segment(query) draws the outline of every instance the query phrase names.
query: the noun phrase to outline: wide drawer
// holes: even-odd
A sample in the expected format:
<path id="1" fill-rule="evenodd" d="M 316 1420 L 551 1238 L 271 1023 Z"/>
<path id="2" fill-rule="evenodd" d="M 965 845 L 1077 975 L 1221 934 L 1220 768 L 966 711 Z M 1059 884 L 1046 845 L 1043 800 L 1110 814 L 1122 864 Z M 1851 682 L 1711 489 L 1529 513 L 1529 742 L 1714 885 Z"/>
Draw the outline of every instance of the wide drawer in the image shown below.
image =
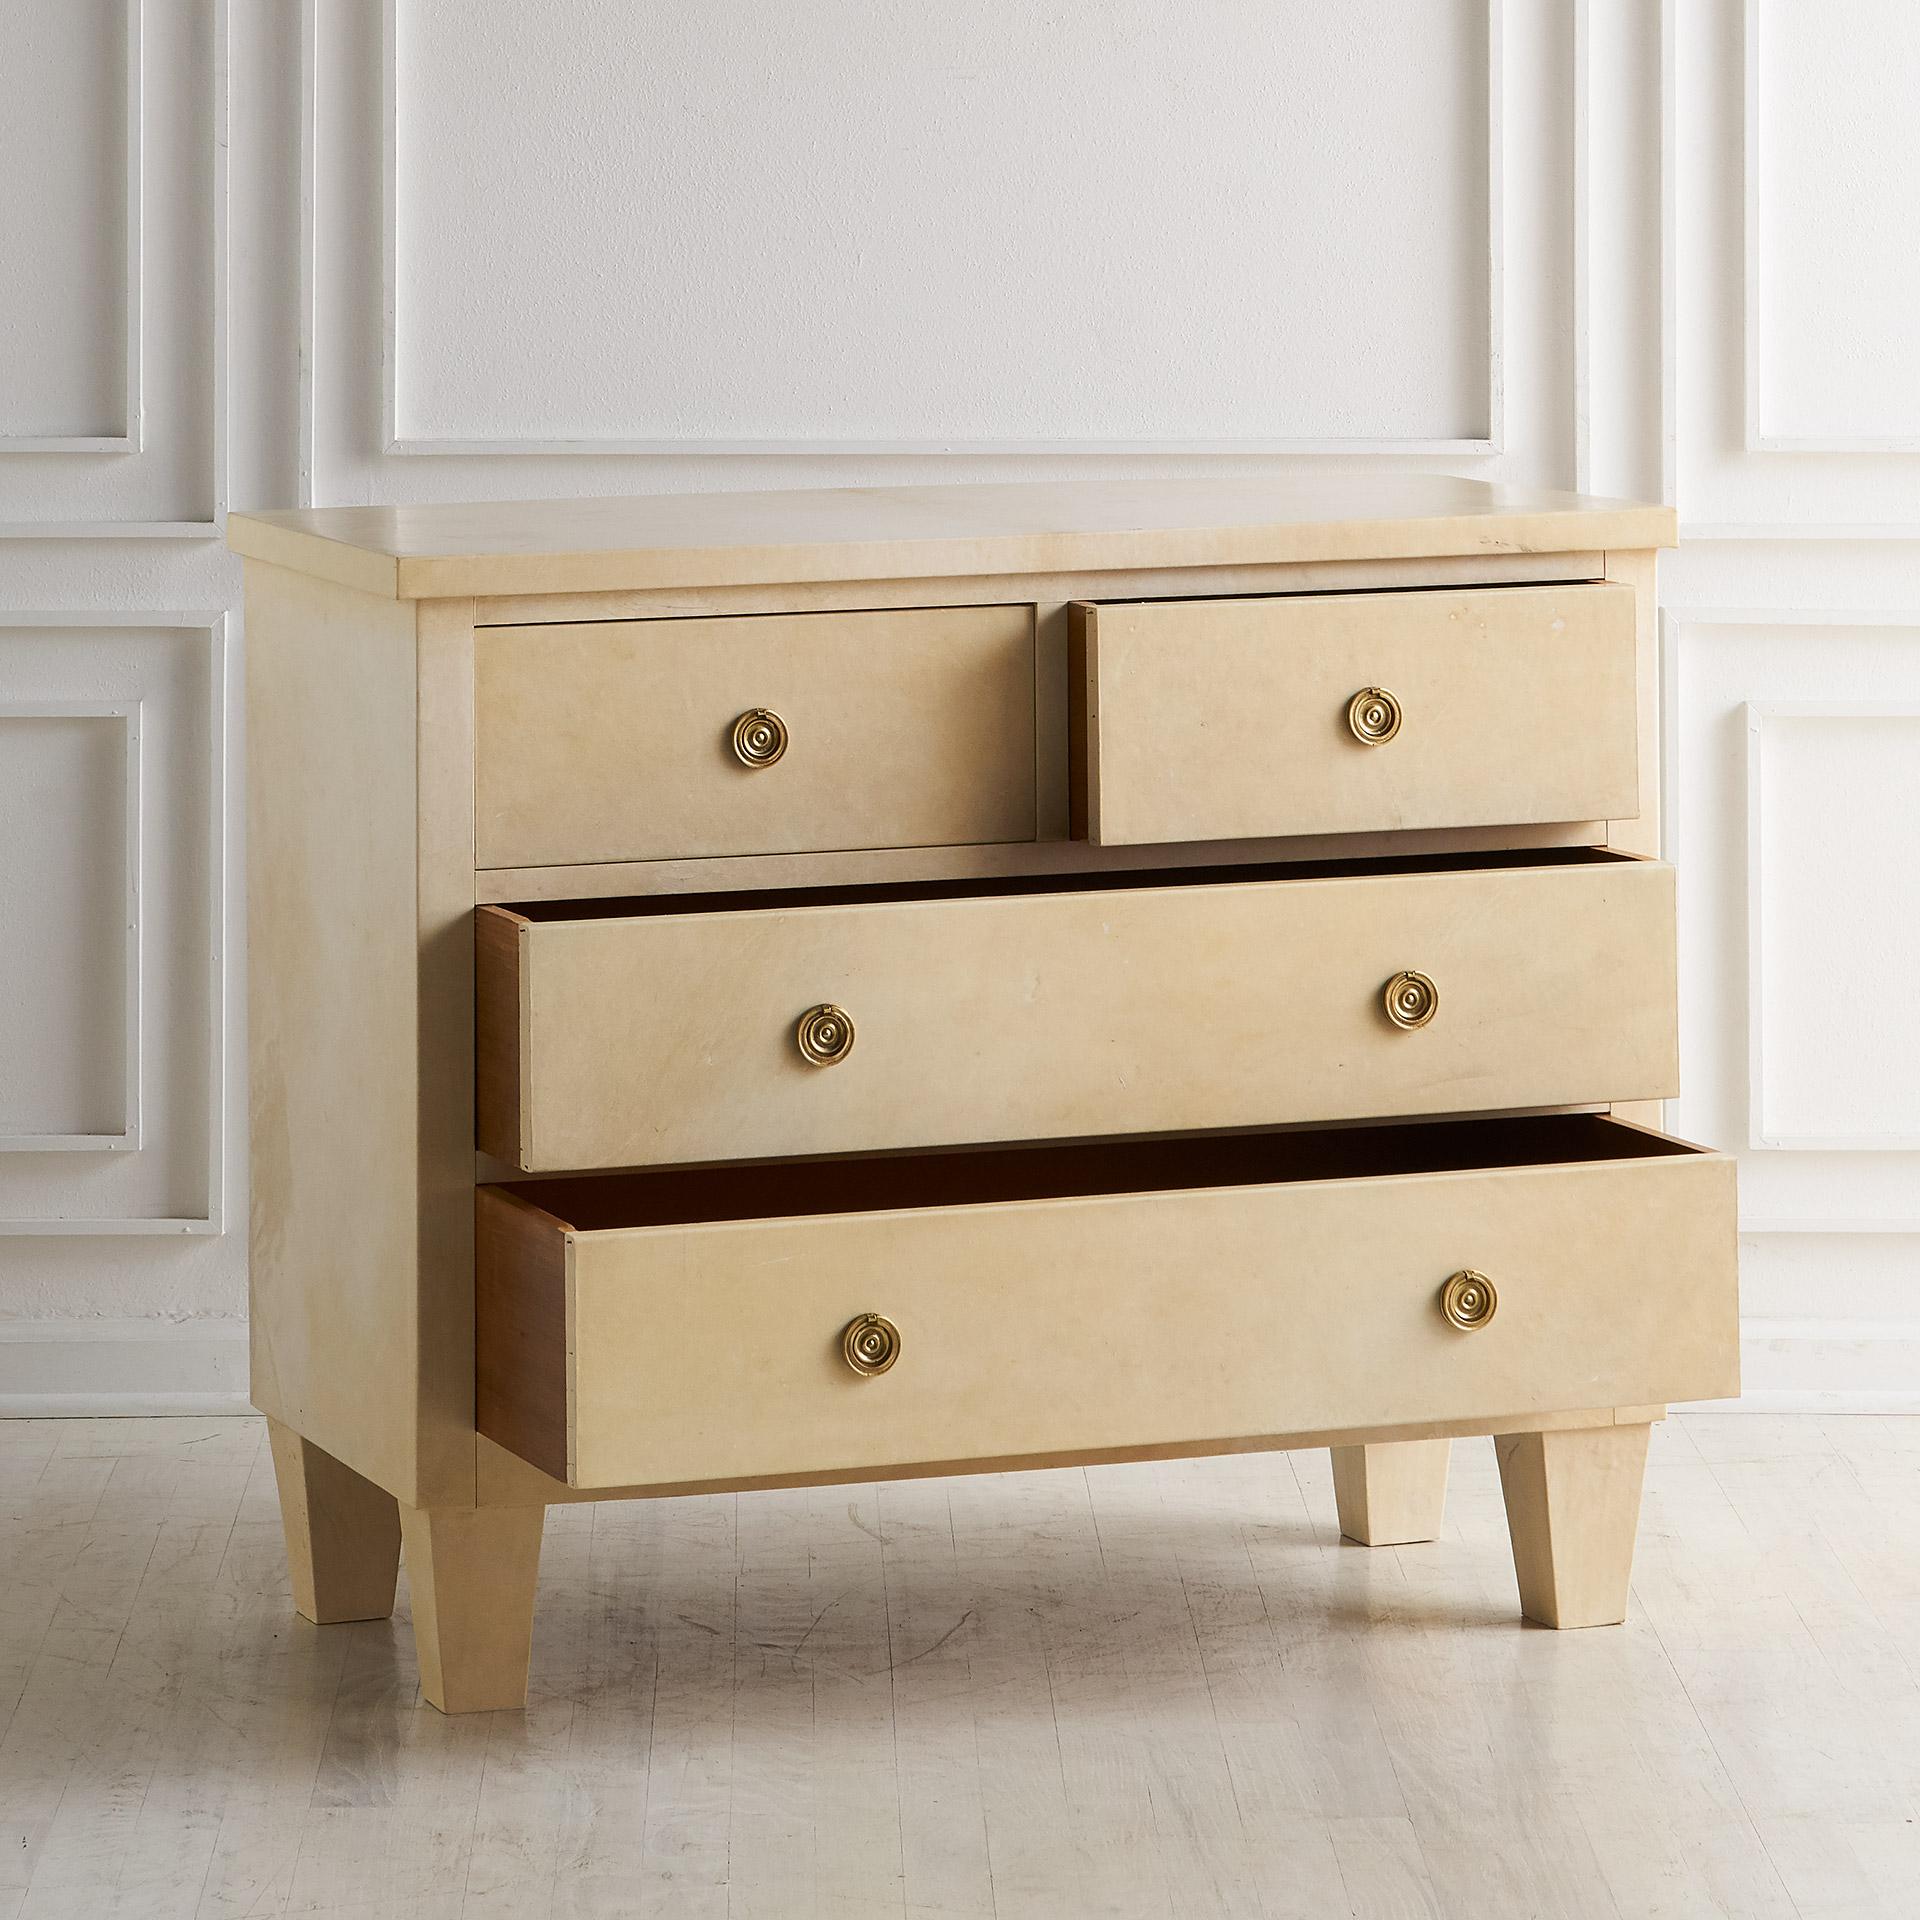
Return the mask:
<path id="1" fill-rule="evenodd" d="M 476 858 L 486 868 L 1022 840 L 1035 835 L 1033 610 L 1001 606 L 788 616 L 580 623 L 482 629 L 476 635 Z"/>
<path id="2" fill-rule="evenodd" d="M 1076 795 L 1086 836 L 1110 845 L 1361 831 L 1629 818 L 1638 815 L 1634 593 L 1625 584 L 1583 584 L 1084 606 L 1077 609 Z"/>
<path id="3" fill-rule="evenodd" d="M 482 909 L 478 916 L 479 1144 L 524 1171 L 556 1170 L 1585 1104 L 1669 1096 L 1677 1090 L 1673 874 L 1660 863 L 1589 849 L 1309 867 L 818 891 Z"/>
<path id="4" fill-rule="evenodd" d="M 1729 1160 L 1600 1116 L 1564 1117 L 991 1151 L 888 1160 L 620 1175 L 478 1190 L 478 1430 L 575 1488 L 656 1485 L 1238 1442 L 1326 1431 L 1652 1404 L 1738 1392 L 1734 1172 Z M 1444 1309 L 1449 1279 L 1483 1275 L 1477 1303 L 1492 1316 L 1465 1330 Z"/>

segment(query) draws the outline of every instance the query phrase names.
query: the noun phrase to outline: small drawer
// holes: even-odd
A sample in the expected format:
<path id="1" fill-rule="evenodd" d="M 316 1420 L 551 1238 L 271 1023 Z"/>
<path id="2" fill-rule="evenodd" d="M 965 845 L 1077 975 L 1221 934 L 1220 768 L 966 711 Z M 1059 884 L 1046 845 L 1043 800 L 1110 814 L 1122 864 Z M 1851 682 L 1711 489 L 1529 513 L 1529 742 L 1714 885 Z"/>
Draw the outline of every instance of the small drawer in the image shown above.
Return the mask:
<path id="1" fill-rule="evenodd" d="M 1075 813 L 1086 838 L 1116 845 L 1385 830 L 1623 819 L 1638 815 L 1634 593 L 1626 584 L 1584 584 L 1080 606 L 1075 609 Z"/>
<path id="2" fill-rule="evenodd" d="M 1713 1398 L 1738 1392 L 1734 1169 L 1728 1159 L 1605 1117 L 1565 1116 L 607 1176 L 478 1190 L 477 1427 L 493 1440 L 578 1489 L 1056 1459 L 1079 1452 L 1213 1446 L 1312 1433 Z"/>
<path id="3" fill-rule="evenodd" d="M 1665 865 L 1601 850 L 1565 849 L 1376 862 L 543 904 L 478 913 L 479 1145 L 523 1171 L 562 1170 L 1586 1104 L 1671 1096 L 1677 1080 L 1673 874 Z"/>
<path id="4" fill-rule="evenodd" d="M 1027 840 L 1035 835 L 1035 682 L 1032 608 L 1016 606 L 482 628 L 476 635 L 476 862 L 494 868 Z"/>

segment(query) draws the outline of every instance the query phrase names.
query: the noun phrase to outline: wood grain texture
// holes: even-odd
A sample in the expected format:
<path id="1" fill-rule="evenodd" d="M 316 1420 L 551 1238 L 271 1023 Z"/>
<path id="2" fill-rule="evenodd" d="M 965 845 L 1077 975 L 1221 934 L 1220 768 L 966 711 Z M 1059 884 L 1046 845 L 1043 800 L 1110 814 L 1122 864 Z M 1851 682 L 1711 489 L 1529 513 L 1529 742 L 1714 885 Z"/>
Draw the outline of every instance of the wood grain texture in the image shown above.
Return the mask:
<path id="1" fill-rule="evenodd" d="M 1366 1546 L 1385 1546 L 1426 1542 L 1440 1538 L 1452 1446 L 1447 1439 L 1335 1447 L 1330 1450 L 1334 1491 L 1342 1536 Z"/>
<path id="2" fill-rule="evenodd" d="M 1038 1197 L 992 1200 L 987 1175 L 945 1166 L 815 1168 L 818 1208 L 834 1207 L 836 1180 L 873 1186 L 875 1211 L 720 1218 L 691 1176 L 650 1206 L 644 1181 L 547 1183 L 531 1196 L 571 1225 L 569 1479 L 577 1487 L 690 1481 L 1249 1436 L 1714 1395 L 1728 1388 L 1736 1311 L 1731 1162 L 1693 1151 L 1476 1170 L 1330 1177 L 1321 1159 L 1373 1167 L 1382 1152 L 1419 1152 L 1426 1128 L 1138 1148 L 1159 1179 L 1122 1157 L 1099 1186 L 1054 1171 L 1058 1155 L 1015 1156 L 998 1191 Z M 900 1362 L 877 1379 L 854 1376 L 837 1351 L 842 1327 L 868 1310 L 888 1314 L 904 1335 Z M 1503 1298 L 1493 1325 L 1463 1336 L 1438 1315 L 1438 1289 L 1463 1264 L 1494 1274 Z M 1605 1121 L 1531 1122 L 1535 1134 L 1604 1156 L 1640 1148 Z M 985 1204 L 915 1205 L 913 1181 L 982 1188 Z M 1663 1288 L 1622 1293 L 1617 1274 L 1661 1270 Z"/>
<path id="3" fill-rule="evenodd" d="M 1273 835 L 1629 817 L 1637 808 L 1634 593 L 1626 584 L 1093 605 L 1083 608 L 1082 812 L 1088 837 L 1103 844 L 1141 844 Z M 1387 688 L 1403 709 L 1398 731 L 1386 742 L 1362 743 L 1347 724 L 1348 702 L 1366 687 Z"/>
<path id="4" fill-rule="evenodd" d="M 523 947 L 521 1168 L 570 1169 L 1553 1105 L 1665 1096 L 1676 1090 L 1672 871 L 1654 863 L 1573 857 L 1422 872 L 1344 871 L 1333 877 L 1172 878 L 1109 887 L 1004 883 L 909 898 L 740 896 L 587 918 L 533 907 Z M 831 1067 L 808 1066 L 794 1044 L 795 1021 L 819 1002 L 845 1007 L 857 1027 L 853 1052 Z M 1412 966 L 1439 984 L 1439 1013 L 1417 1032 L 1396 1029 L 1381 1010 L 1384 982 Z M 481 1138 L 500 1154 L 513 1130 L 483 1110 Z M 483 1098 L 503 1070 L 482 1068 Z"/>
<path id="5" fill-rule="evenodd" d="M 1375 1425 L 1106 1448 L 1056 1448 L 1040 1453 L 963 1457 L 896 1464 L 888 1469 L 889 1477 L 902 1481 L 1202 1459 L 1220 1456 L 1330 1450 L 1619 1424 L 1644 1424 L 1667 1417 L 1667 1408 L 1659 1406 L 1578 1408 Z M 483 1435 L 476 1442 L 482 1505 L 570 1505 L 607 1500 L 638 1500 L 826 1488 L 857 1484 L 873 1476 L 859 1467 L 659 1482 L 628 1482 L 616 1487 L 574 1488 Z"/>
<path id="6" fill-rule="evenodd" d="M 472 602 L 441 599 L 419 607 L 416 636 L 418 700 L 415 734 L 417 829 L 415 888 L 419 1077 L 417 1112 L 418 1218 L 416 1232 L 418 1331 L 412 1355 L 418 1455 L 414 1503 L 469 1504 L 474 1497 L 473 1376 L 473 1125 L 476 1074 L 473 927 L 475 899 L 474 632 Z"/>
<path id="7" fill-rule="evenodd" d="M 1052 875 L 1182 872 L 1205 866 L 1246 866 L 1373 857 L 1414 857 L 1551 847 L 1586 848 L 1608 841 L 1606 820 L 1532 825 L 1302 836 L 1190 843 L 1178 846 L 1104 847 L 1073 839 L 981 845 L 606 863 L 589 866 L 493 869 L 476 874 L 477 898 L 501 904 L 658 897 L 722 892 Z M 1062 827 L 1065 823 L 1065 736 L 1060 741 Z"/>
<path id="8" fill-rule="evenodd" d="M 254 1404 L 388 1491 L 405 1496 L 418 1488 L 417 1392 L 420 1066 L 415 612 L 291 573 L 253 566 L 247 576 L 249 1037 L 251 1174 L 250 1319 Z"/>
<path id="9" fill-rule="evenodd" d="M 421 1689 L 428 1702 L 448 1714 L 514 1709 L 525 1705 L 544 1510 L 537 1508 L 416 1508 L 403 1504 L 399 1507 L 403 1549 L 412 1591 L 413 1620 Z"/>
<path id="10" fill-rule="evenodd" d="M 1181 598 L 1281 593 L 1416 589 L 1452 585 L 1595 580 L 1605 576 L 1608 555 L 1600 552 L 1544 551 L 1307 561 L 1253 562 L 1232 565 L 945 575 L 903 579 L 847 579 L 594 592 L 557 592 L 496 596 L 477 602 L 480 625 L 520 625 L 546 622 L 699 617 L 1017 603 L 1064 606 L 1092 595 L 1113 599 Z"/>
<path id="11" fill-rule="evenodd" d="M 248 571 L 250 1061 L 252 1394 L 257 1405 L 400 1499 L 473 1494 L 472 1339 L 473 888 L 470 604 L 399 607 L 267 566 Z"/>
<path id="12" fill-rule="evenodd" d="M 366 592 L 412 597 L 473 596 L 1044 571 L 1052 572 L 1672 545 L 1676 535 L 1673 509 L 1501 486 L 1433 474 L 1335 475 L 1048 482 L 313 509 L 229 517 L 228 544 L 245 556 L 316 573 Z"/>
<path id="13" fill-rule="evenodd" d="M 296 1611 L 311 1622 L 328 1624 L 387 1618 L 393 1611 L 400 1552 L 399 1510 L 394 1498 L 282 1424 L 269 1419 L 267 1426 L 285 1536 L 289 1573 Z"/>
<path id="14" fill-rule="evenodd" d="M 478 1431 L 561 1479 L 568 1475 L 568 1237 L 563 1222 L 516 1197 L 510 1189 L 482 1186 L 475 1190 L 475 1423 Z"/>
<path id="15" fill-rule="evenodd" d="M 491 628 L 479 634 L 476 658 L 478 865 L 498 867 L 1030 840 L 1036 831 L 1034 609 L 1018 606 Z M 735 719 L 755 708 L 777 712 L 790 736 L 782 757 L 766 767 L 743 767 L 728 744 Z"/>
<path id="16" fill-rule="evenodd" d="M 1634 599 L 1635 655 L 1635 699 L 1639 742 L 1638 799 L 1630 817 L 1608 822 L 1608 843 L 1630 851 L 1656 857 L 1665 847 L 1661 806 L 1664 781 L 1661 747 L 1662 729 L 1662 684 L 1656 588 L 1657 553 L 1617 550 L 1606 555 L 1606 579 L 1631 591 Z"/>
<path id="17" fill-rule="evenodd" d="M 1555 1629 L 1615 1625 L 1625 1620 L 1650 1429 L 1647 1425 L 1625 1424 L 1608 1428 L 1501 1436 L 1496 1447 L 1522 1609 L 1528 1618 Z"/>

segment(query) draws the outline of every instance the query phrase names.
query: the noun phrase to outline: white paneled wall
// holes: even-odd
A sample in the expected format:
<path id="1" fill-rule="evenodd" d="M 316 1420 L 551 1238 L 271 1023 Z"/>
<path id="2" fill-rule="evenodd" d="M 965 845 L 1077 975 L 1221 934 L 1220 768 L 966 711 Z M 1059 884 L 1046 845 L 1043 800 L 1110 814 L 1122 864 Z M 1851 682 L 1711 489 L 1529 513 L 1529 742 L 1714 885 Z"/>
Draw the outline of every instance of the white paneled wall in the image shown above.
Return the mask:
<path id="1" fill-rule="evenodd" d="M 11 0 L 0 24 L 0 600 L 0 905 L 13 932 L 0 1000 L 0 1406 L 211 1404 L 236 1389 L 245 1196 L 237 899 L 238 574 L 217 543 L 227 501 L 263 505 L 1266 467 L 1398 464 L 1677 501 L 1689 544 L 1663 568 L 1669 849 L 1683 862 L 1684 1095 L 1674 1124 L 1743 1154 L 1752 1384 L 1769 1396 L 1920 1404 L 1920 1045 L 1908 957 L 1920 916 L 1920 354 L 1915 337 L 1920 27 L 1899 0 L 1378 0 L 1363 10 L 1243 0 L 994 0 L 946 11 L 905 0 L 657 0 Z"/>

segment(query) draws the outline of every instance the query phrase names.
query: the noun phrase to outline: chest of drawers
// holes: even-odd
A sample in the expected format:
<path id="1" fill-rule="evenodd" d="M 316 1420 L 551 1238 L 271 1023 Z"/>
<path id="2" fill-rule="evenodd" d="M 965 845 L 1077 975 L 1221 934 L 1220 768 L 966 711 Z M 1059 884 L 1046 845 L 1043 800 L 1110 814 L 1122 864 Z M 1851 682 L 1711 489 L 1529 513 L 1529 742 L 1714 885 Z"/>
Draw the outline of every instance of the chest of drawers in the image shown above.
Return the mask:
<path id="1" fill-rule="evenodd" d="M 1369 1545 L 1435 1537 L 1453 1436 L 1496 1435 L 1523 1612 L 1557 1627 L 1623 1619 L 1648 1430 L 1668 1404 L 1738 1391 L 1732 1164 L 1658 1132 L 1656 1103 L 1676 1092 L 1673 874 L 1658 859 L 1651 583 L 1668 511 L 1419 475 L 1391 480 L 1104 482 L 271 513 L 230 522 L 247 567 L 253 1399 L 269 1418 L 298 1607 L 318 1622 L 385 1616 L 405 1549 L 426 1698 L 451 1711 L 523 1699 L 544 1508 L 556 1502 L 1315 1445 L 1331 1447 L 1342 1532 Z"/>

